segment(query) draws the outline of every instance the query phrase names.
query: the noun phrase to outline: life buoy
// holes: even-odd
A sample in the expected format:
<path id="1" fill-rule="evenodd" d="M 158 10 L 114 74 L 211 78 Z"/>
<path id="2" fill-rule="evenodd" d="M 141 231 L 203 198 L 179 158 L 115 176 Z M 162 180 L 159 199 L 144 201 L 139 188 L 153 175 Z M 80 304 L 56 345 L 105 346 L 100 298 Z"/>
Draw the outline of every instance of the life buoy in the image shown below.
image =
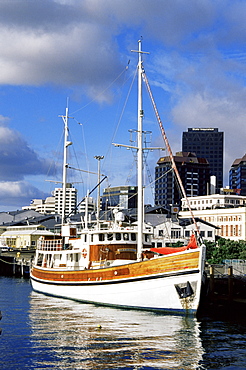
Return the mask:
<path id="1" fill-rule="evenodd" d="M 82 250 L 82 254 L 83 258 L 86 258 L 87 256 L 87 250 L 85 248 Z"/>

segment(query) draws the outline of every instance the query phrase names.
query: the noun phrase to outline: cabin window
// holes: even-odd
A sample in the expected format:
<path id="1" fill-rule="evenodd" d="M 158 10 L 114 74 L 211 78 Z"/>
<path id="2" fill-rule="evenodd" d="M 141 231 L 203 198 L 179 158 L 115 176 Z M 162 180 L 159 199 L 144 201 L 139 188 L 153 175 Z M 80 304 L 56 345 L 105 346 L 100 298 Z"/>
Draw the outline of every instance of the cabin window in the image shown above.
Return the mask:
<path id="1" fill-rule="evenodd" d="M 163 235 L 163 230 L 159 230 L 159 233 L 158 233 L 161 238 Z"/>
<path id="2" fill-rule="evenodd" d="M 124 233 L 123 235 L 123 239 L 126 241 L 130 240 L 129 239 L 129 234 L 128 233 Z"/>
<path id="3" fill-rule="evenodd" d="M 85 234 L 84 237 L 84 242 L 87 242 L 87 234 Z"/>
<path id="4" fill-rule="evenodd" d="M 77 252 L 75 255 L 75 261 L 78 262 L 79 260 L 79 254 Z"/>
<path id="5" fill-rule="evenodd" d="M 200 231 L 200 235 L 201 237 L 205 237 L 205 231 Z"/>
<path id="6" fill-rule="evenodd" d="M 113 239 L 113 234 L 111 233 L 109 234 L 107 234 L 107 239 L 110 241 L 114 240 Z"/>
<path id="7" fill-rule="evenodd" d="M 212 231 L 207 231 L 207 237 L 212 237 Z"/>
<path id="8" fill-rule="evenodd" d="M 190 231 L 189 230 L 185 230 L 185 237 L 190 237 Z"/>
<path id="9" fill-rule="evenodd" d="M 131 239 L 132 241 L 136 241 L 136 234 L 134 233 L 131 234 Z"/>
<path id="10" fill-rule="evenodd" d="M 145 242 L 149 242 L 149 235 L 145 234 Z"/>
<path id="11" fill-rule="evenodd" d="M 91 242 L 93 242 L 93 234 L 91 234 Z"/>
<path id="12" fill-rule="evenodd" d="M 152 248 L 155 248 L 155 244 L 156 243 L 152 242 Z"/>
<path id="13" fill-rule="evenodd" d="M 162 246 L 162 242 L 157 242 L 157 248 L 161 248 Z"/>
<path id="14" fill-rule="evenodd" d="M 99 241 L 104 241 L 104 236 L 106 235 L 102 234 L 98 234 L 99 236 Z"/>
<path id="15" fill-rule="evenodd" d="M 116 233 L 116 240 L 121 240 L 121 234 L 120 233 Z"/>

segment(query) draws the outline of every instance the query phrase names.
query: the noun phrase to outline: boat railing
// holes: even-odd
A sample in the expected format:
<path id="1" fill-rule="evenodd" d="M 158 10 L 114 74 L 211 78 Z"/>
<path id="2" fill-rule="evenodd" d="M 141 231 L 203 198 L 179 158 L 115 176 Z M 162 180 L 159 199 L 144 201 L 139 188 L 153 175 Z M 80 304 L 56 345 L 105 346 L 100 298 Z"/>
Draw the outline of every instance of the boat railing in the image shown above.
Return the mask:
<path id="1" fill-rule="evenodd" d="M 40 240 L 39 239 L 37 248 L 38 250 L 49 251 L 61 251 L 62 249 L 62 239 L 49 239 L 47 240 Z"/>

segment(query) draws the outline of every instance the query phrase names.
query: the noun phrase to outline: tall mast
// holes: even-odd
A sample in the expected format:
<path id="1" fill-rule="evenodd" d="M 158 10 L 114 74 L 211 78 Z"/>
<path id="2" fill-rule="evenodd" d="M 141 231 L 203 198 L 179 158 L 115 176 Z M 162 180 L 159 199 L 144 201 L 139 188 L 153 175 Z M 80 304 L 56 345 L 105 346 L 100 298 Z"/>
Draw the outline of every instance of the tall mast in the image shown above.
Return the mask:
<path id="1" fill-rule="evenodd" d="M 65 216 L 66 202 L 66 197 L 67 177 L 67 165 L 68 167 L 67 160 L 67 155 L 68 149 L 67 151 L 68 146 L 72 144 L 72 142 L 68 141 L 68 135 L 69 131 L 68 126 L 68 107 L 66 107 L 66 111 L 65 116 L 59 116 L 62 117 L 64 124 L 64 144 L 63 163 L 63 178 L 62 182 L 63 186 L 62 201 L 62 225 L 65 224 L 66 214 Z"/>
<path id="2" fill-rule="evenodd" d="M 138 163 L 138 184 L 137 182 L 138 188 L 138 233 L 137 254 L 137 258 L 140 259 L 142 251 L 143 243 L 143 229 L 144 213 L 143 190 L 143 128 L 142 130 L 143 122 L 143 116 L 142 93 L 142 76 L 143 72 L 142 59 L 142 54 L 150 54 L 147 52 L 143 52 L 141 48 L 141 40 L 137 41 L 139 45 L 138 50 L 131 50 L 138 53 L 138 112 L 138 133 L 137 137 L 138 141 L 137 143 Z"/>
<path id="3" fill-rule="evenodd" d="M 138 233 L 137 254 L 137 258 L 140 259 L 141 257 L 143 242 L 143 220 L 144 216 L 143 193 L 143 152 L 142 135 L 143 117 L 142 94 L 142 59 L 141 40 L 138 41 L 139 46 L 138 53 L 139 58 L 138 61 L 138 136 L 138 144 L 137 142 L 138 150 L 138 169 L 137 167 L 138 175 Z"/>
<path id="4" fill-rule="evenodd" d="M 113 144 L 116 146 L 121 146 L 129 148 L 137 149 L 137 157 L 138 163 L 137 174 L 138 196 L 138 230 L 137 253 L 137 258 L 141 260 L 141 256 L 143 244 L 143 223 L 144 219 L 143 190 L 143 128 L 142 130 L 143 122 L 143 118 L 142 95 L 142 76 L 144 72 L 142 64 L 142 54 L 150 54 L 147 52 L 143 52 L 141 49 L 141 40 L 138 41 L 139 45 L 138 50 L 130 50 L 133 52 L 137 52 L 139 57 L 138 58 L 138 118 L 137 141 L 137 147 L 133 146 L 117 144 Z"/>

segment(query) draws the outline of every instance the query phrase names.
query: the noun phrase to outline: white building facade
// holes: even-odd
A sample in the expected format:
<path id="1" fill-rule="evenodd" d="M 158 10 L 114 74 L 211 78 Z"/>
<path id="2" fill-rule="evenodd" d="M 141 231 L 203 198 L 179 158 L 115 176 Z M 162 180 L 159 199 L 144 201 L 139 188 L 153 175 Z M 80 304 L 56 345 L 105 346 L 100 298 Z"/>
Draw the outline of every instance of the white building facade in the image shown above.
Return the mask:
<path id="1" fill-rule="evenodd" d="M 72 184 L 67 184 L 66 187 L 66 202 L 65 213 L 66 217 L 67 215 L 75 213 L 75 211 L 77 204 L 77 189 L 72 186 Z M 63 201 L 63 188 L 55 188 L 53 194 L 55 198 L 55 213 L 62 215 Z"/>
<path id="2" fill-rule="evenodd" d="M 223 195 L 215 194 L 211 195 L 198 197 L 189 197 L 188 200 L 194 216 L 212 224 L 220 229 L 216 229 L 216 235 L 236 241 L 241 240 L 246 240 L 246 196 L 228 195 Z M 187 204 L 185 199 L 182 199 L 182 210 L 179 214 L 179 218 L 187 218 L 190 213 L 187 209 Z"/>

